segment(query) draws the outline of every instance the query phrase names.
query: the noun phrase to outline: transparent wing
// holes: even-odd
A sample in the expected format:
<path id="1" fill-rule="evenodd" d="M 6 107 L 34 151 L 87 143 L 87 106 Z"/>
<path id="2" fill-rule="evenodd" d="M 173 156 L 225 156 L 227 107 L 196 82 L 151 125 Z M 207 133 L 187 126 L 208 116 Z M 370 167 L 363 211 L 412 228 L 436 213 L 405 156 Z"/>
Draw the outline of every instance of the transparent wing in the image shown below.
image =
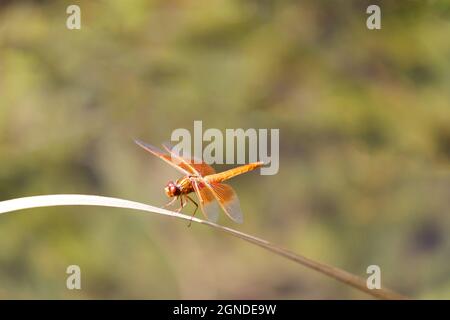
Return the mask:
<path id="1" fill-rule="evenodd" d="M 176 153 L 172 152 L 172 147 L 167 144 L 163 144 L 163 146 L 167 152 L 171 155 L 171 159 L 193 174 L 205 176 L 217 173 L 211 166 L 199 160 L 194 157 L 190 157 L 189 159 L 178 156 Z"/>
<path id="2" fill-rule="evenodd" d="M 186 175 L 199 175 L 204 176 L 214 174 L 215 170 L 210 166 L 205 163 L 194 163 L 193 159 L 185 159 L 178 156 L 170 150 L 167 146 L 163 145 L 167 152 L 162 151 L 155 147 L 151 145 L 135 139 L 135 143 L 147 151 L 160 158 L 167 163 L 179 171 Z"/>
<path id="3" fill-rule="evenodd" d="M 175 163 L 171 160 L 171 156 L 151 145 L 138 140 L 134 140 L 136 141 L 134 142 L 147 151 L 160 158 L 167 163 L 179 171 L 186 175 L 189 175 L 193 173 L 189 171 L 184 168 L 179 164 Z"/>
<path id="4" fill-rule="evenodd" d="M 207 182 L 203 179 L 201 179 L 204 184 L 217 201 L 223 210 L 234 222 L 239 223 L 243 223 L 243 215 L 240 207 L 240 203 L 238 198 L 235 192 L 232 187 L 228 185 L 223 183 L 213 182 Z"/>

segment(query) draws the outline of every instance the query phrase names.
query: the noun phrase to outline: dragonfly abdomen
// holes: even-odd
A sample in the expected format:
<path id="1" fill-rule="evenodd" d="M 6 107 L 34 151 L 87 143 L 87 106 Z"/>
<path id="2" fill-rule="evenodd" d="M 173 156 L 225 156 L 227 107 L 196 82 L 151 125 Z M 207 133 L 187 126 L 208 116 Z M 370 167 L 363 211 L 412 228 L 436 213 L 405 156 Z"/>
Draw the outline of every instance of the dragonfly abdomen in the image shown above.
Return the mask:
<path id="1" fill-rule="evenodd" d="M 265 163 L 261 162 L 254 162 L 256 163 L 251 163 L 222 172 L 206 176 L 205 179 L 209 182 L 221 182 L 232 178 L 236 176 L 256 169 L 260 167 Z"/>

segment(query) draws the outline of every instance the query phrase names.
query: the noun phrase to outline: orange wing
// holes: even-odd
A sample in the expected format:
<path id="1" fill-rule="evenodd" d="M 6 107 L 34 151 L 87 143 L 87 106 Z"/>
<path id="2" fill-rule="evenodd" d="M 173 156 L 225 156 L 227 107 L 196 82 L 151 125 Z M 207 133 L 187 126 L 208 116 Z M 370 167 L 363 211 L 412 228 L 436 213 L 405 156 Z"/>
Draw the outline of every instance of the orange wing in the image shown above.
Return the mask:
<path id="1" fill-rule="evenodd" d="M 209 182 L 200 177 L 200 178 L 192 180 L 193 185 L 200 202 L 200 206 L 203 212 L 208 219 L 211 220 L 217 219 L 218 213 L 218 209 L 217 202 L 225 213 L 234 221 L 238 223 L 243 223 L 243 215 L 240 206 L 239 200 L 235 192 L 232 187 L 226 184 L 217 182 Z"/>
<path id="2" fill-rule="evenodd" d="M 208 188 L 203 187 L 201 183 L 193 179 L 191 181 L 199 201 L 199 205 L 204 216 L 209 220 L 213 222 L 217 222 L 219 215 L 220 208 L 216 199 L 212 193 Z"/>
<path id="3" fill-rule="evenodd" d="M 186 175 L 197 175 L 204 176 L 214 174 L 216 173 L 214 169 L 210 166 L 204 162 L 198 163 L 194 163 L 194 158 L 188 159 L 182 158 L 171 152 L 169 148 L 163 145 L 167 152 L 162 151 L 155 147 L 151 145 L 135 139 L 135 143 L 147 151 L 160 158 L 181 172 Z"/>

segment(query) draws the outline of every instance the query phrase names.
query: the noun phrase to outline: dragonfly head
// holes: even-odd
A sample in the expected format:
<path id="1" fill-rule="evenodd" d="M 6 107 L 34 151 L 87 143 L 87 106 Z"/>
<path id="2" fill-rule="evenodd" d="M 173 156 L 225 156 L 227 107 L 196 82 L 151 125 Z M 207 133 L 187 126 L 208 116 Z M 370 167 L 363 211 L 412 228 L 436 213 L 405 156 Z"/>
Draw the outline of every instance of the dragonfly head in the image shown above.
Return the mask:
<path id="1" fill-rule="evenodd" d="M 164 190 L 167 196 L 170 197 L 178 196 L 181 194 L 181 190 L 180 189 L 173 181 L 169 181 Z"/>

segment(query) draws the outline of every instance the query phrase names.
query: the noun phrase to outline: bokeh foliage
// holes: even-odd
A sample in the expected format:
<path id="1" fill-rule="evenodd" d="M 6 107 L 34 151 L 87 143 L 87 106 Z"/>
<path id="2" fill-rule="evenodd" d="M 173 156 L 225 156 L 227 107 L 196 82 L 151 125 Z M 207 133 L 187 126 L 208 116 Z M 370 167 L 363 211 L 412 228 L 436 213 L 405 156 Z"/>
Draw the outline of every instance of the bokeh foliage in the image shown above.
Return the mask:
<path id="1" fill-rule="evenodd" d="M 239 229 L 265 238 L 303 254 L 363 276 L 368 265 L 377 264 L 382 268 L 382 283 L 416 298 L 450 298 L 450 6 L 448 1 L 376 1 L 382 8 L 382 30 L 370 31 L 365 27 L 367 1 L 288 1 L 200 0 L 193 1 L 89 0 L 83 1 L 1 1 L 0 9 L 0 200 L 36 194 L 77 193 L 116 196 L 158 205 L 166 202 L 162 186 L 179 174 L 135 146 L 131 139 L 137 137 L 156 145 L 169 139 L 173 128 L 192 128 L 194 120 L 203 120 L 204 128 L 280 128 L 280 172 L 275 176 L 245 175 L 231 182 L 239 193 L 246 221 Z M 191 228 L 177 221 L 115 209 L 68 207 L 36 210 L 0 216 L 0 298 L 367 298 L 361 293 L 249 245 L 196 225 Z M 76 292 L 65 289 L 66 266 L 78 263 L 82 270 L 82 290 Z M 72 32 L 65 27 L 67 5 L 79 4 L 82 11 L 82 30 Z M 223 224 L 233 225 L 223 217 Z"/>

